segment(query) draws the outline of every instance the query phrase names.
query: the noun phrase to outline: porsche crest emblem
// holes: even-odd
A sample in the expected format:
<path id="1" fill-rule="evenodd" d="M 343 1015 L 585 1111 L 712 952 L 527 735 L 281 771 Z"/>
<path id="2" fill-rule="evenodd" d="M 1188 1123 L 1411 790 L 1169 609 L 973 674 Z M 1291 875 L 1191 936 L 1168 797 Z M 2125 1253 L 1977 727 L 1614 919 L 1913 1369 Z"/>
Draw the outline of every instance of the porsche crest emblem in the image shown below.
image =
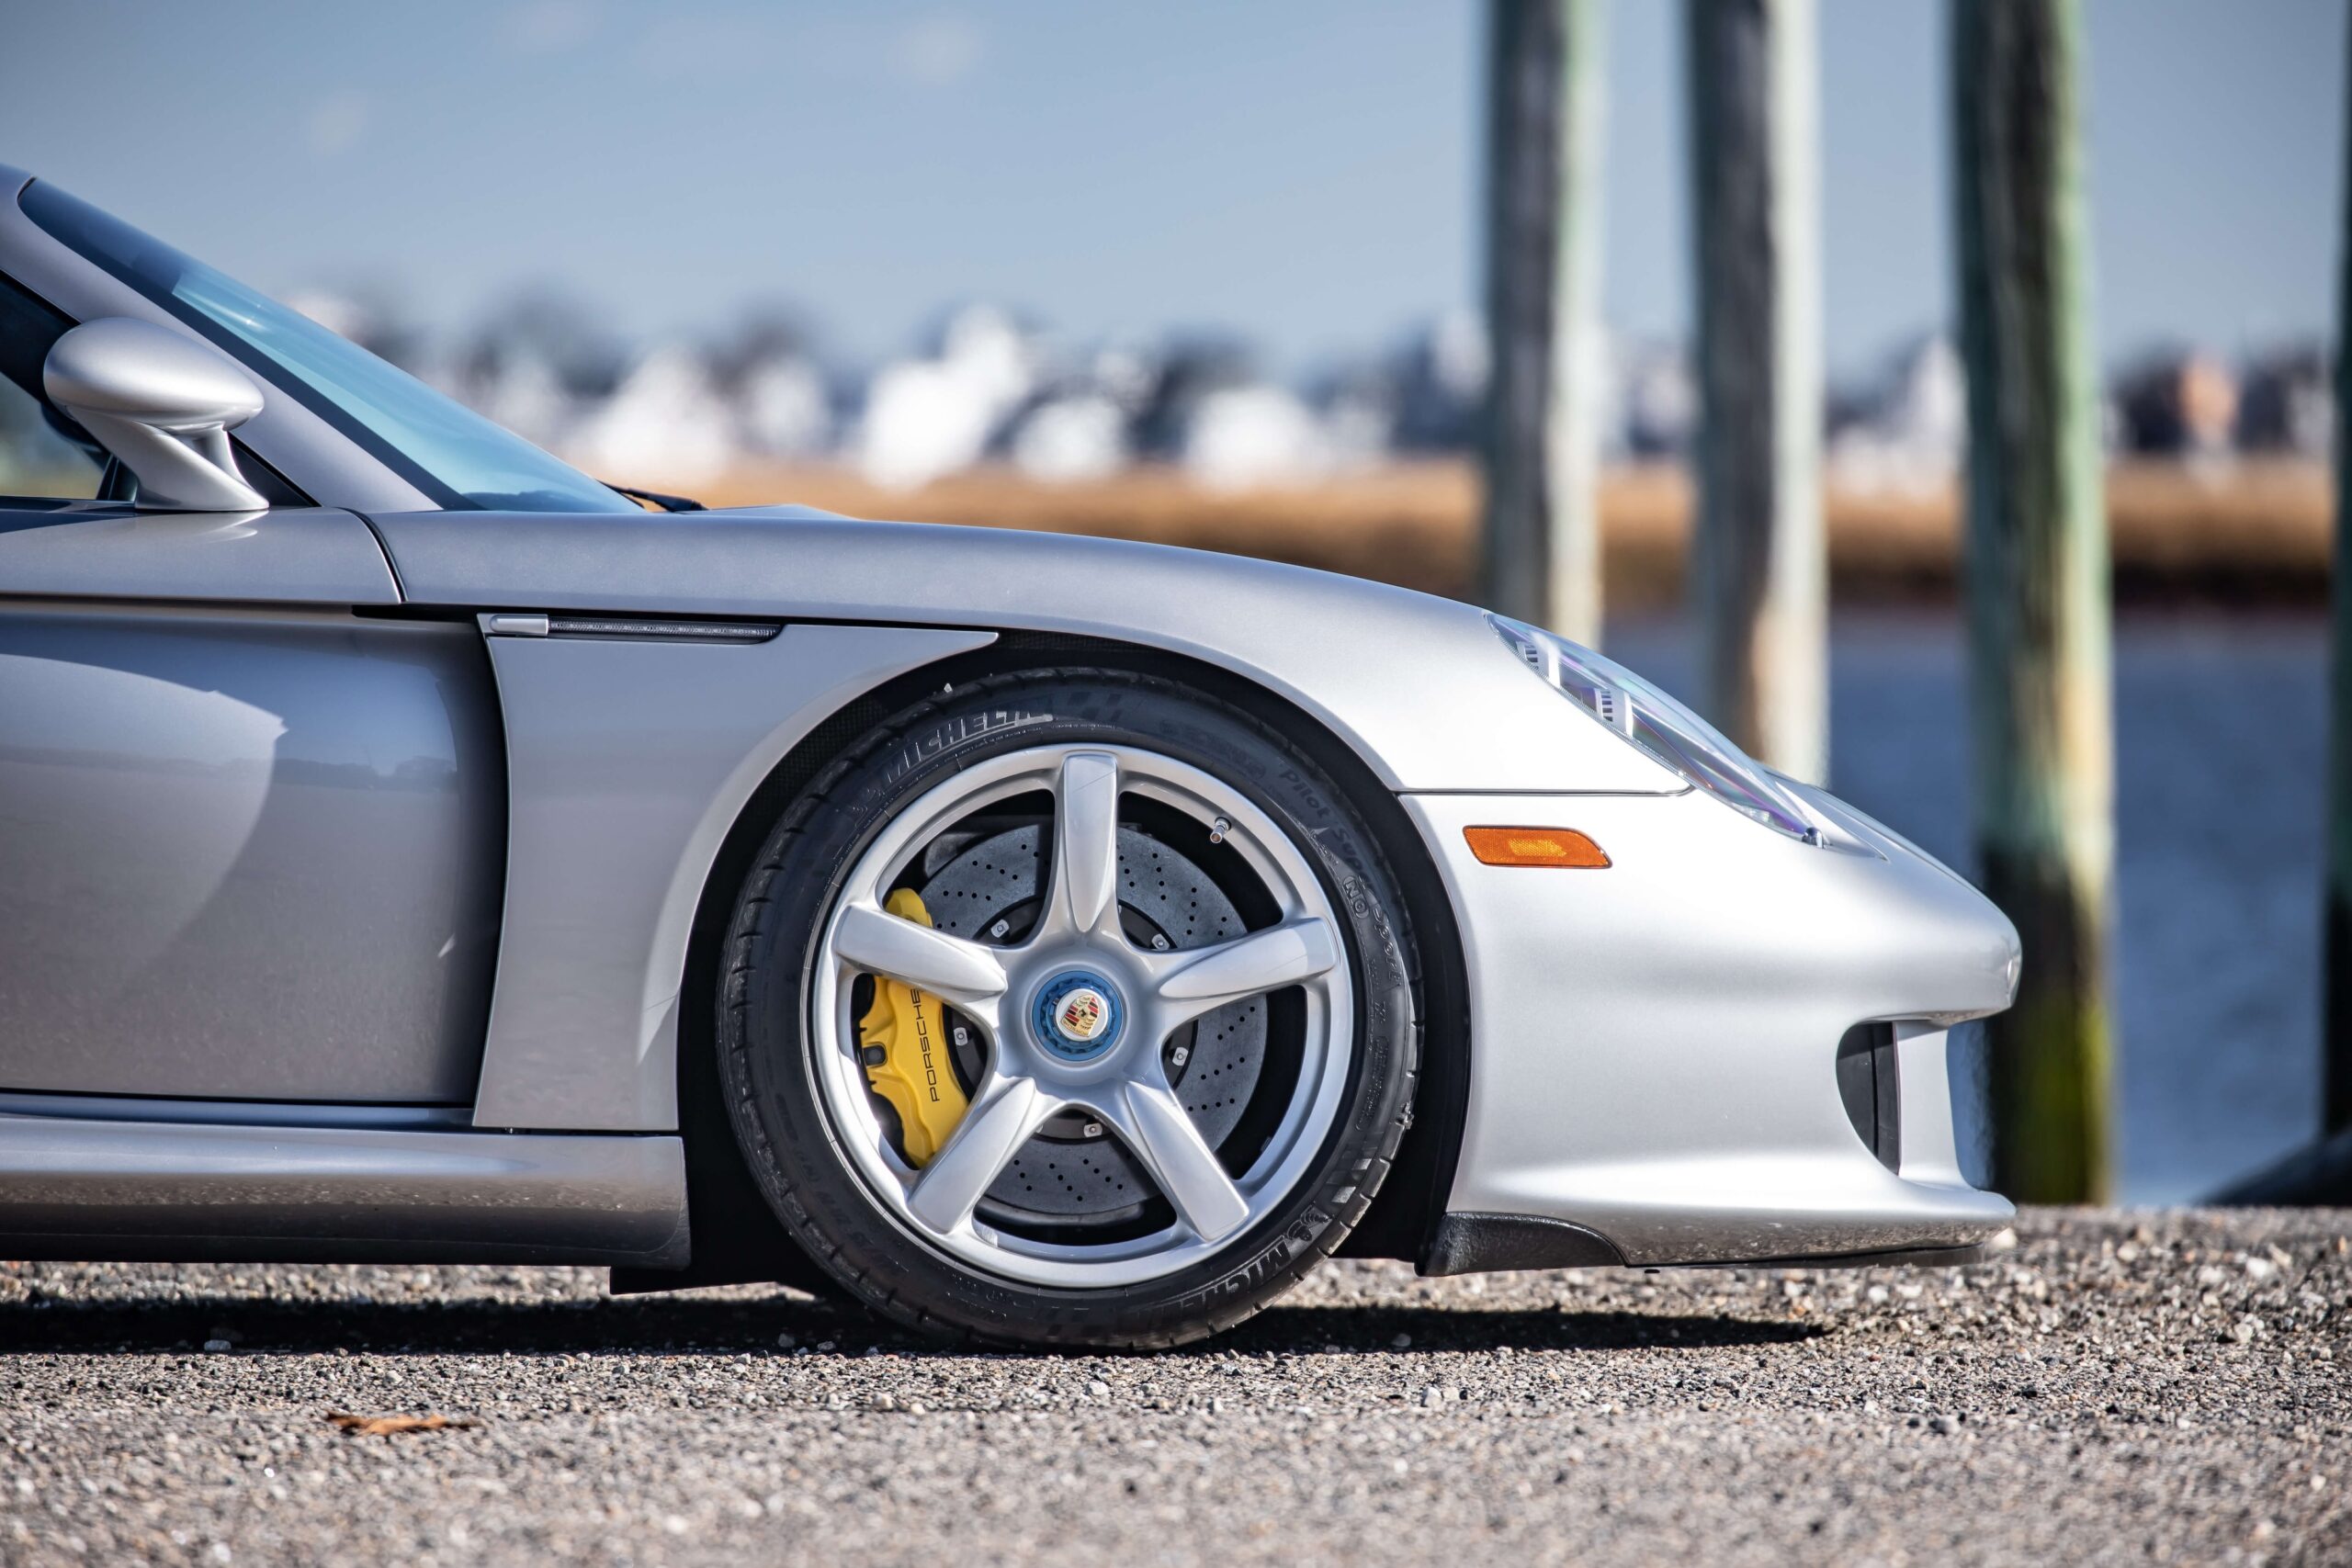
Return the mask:
<path id="1" fill-rule="evenodd" d="M 1083 987 L 1071 992 L 1063 1001 L 1056 1017 L 1060 1032 L 1073 1042 L 1089 1042 L 1102 1031 L 1107 1015 L 1104 1000 L 1099 992 L 1090 987 Z"/>

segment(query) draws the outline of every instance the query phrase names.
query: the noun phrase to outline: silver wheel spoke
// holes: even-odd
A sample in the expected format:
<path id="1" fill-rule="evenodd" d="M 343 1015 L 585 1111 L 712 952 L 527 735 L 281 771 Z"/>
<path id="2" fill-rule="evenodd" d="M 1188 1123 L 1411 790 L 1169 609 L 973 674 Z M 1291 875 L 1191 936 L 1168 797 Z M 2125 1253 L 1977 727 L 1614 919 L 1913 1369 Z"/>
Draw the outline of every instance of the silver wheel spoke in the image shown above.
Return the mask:
<path id="1" fill-rule="evenodd" d="M 1125 1141 L 1187 1224 L 1204 1241 L 1218 1241 L 1242 1226 L 1251 1209 L 1199 1133 L 1173 1090 L 1163 1084 L 1133 1079 L 1120 1086 L 1117 1107 L 1106 1112 Z"/>
<path id="2" fill-rule="evenodd" d="M 1120 786 L 1116 759 L 1106 752 L 1075 752 L 1063 759 L 1056 784 L 1057 813 L 1054 829 L 1053 892 L 1048 902 L 1048 919 L 1055 930 L 1065 934 L 1092 935 L 1107 923 L 1116 935 L 1117 812 Z"/>
<path id="3" fill-rule="evenodd" d="M 910 1213 L 925 1226 L 944 1235 L 965 1226 L 978 1201 L 1015 1153 L 1060 1105 L 1031 1078 L 993 1077 L 982 1086 L 965 1118 L 939 1154 L 917 1179 L 908 1201 Z"/>
<path id="4" fill-rule="evenodd" d="M 1336 935 L 1328 921 L 1309 915 L 1221 944 L 1170 955 L 1149 955 L 1148 965 L 1154 976 L 1162 1032 L 1213 1009 L 1314 978 L 1334 967 L 1341 957 Z"/>
<path id="5" fill-rule="evenodd" d="M 954 937 L 869 905 L 856 904 L 844 908 L 834 928 L 833 945 L 836 956 L 856 968 L 908 983 L 987 1021 L 995 1016 L 995 1000 L 1007 988 L 1007 976 L 998 954 L 982 944 Z"/>

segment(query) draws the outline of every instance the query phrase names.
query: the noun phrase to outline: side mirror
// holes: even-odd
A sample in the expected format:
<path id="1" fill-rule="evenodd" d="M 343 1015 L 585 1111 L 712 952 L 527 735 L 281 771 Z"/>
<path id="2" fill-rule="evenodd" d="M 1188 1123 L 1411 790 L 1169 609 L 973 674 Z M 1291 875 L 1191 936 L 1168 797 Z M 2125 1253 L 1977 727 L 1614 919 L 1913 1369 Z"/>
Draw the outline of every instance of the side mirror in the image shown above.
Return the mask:
<path id="1" fill-rule="evenodd" d="M 263 408 L 262 391 L 234 362 L 206 344 L 153 322 L 119 317 L 92 321 L 69 330 L 54 343 L 44 363 L 43 384 L 48 396 L 138 477 L 140 509 L 247 512 L 266 509 L 267 502 L 242 477 L 227 434 Z"/>

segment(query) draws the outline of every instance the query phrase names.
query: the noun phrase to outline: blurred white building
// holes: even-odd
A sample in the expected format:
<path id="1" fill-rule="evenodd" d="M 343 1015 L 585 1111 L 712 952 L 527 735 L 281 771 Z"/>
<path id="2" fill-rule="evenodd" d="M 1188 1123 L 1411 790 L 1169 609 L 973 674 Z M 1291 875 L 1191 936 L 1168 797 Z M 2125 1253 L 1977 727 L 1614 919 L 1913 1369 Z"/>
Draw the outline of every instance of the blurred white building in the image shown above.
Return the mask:
<path id="1" fill-rule="evenodd" d="M 1100 390 L 1086 389 L 1046 397 L 1026 412 L 1012 433 L 1007 454 L 1013 465 L 1027 477 L 1052 483 L 1076 482 L 1110 477 L 1127 466 L 1133 456 L 1128 436 L 1130 412 Z"/>
<path id="2" fill-rule="evenodd" d="M 720 474 L 738 456 L 736 410 L 719 394 L 706 359 L 684 345 L 669 344 L 647 354 L 625 374 L 612 394 L 577 424 L 565 446 L 570 459 L 589 472 L 618 479 L 690 484 Z"/>
<path id="3" fill-rule="evenodd" d="M 1337 359 L 1295 387 L 1263 378 L 1250 343 L 1230 333 L 1196 332 L 1070 349 L 985 303 L 946 316 L 926 351 L 887 364 L 861 384 L 842 378 L 814 353 L 804 316 L 779 305 L 749 311 L 702 350 L 673 343 L 628 361 L 601 314 L 556 294 L 526 294 L 505 302 L 465 338 L 431 340 L 378 299 L 317 290 L 289 299 L 315 320 L 419 374 L 495 421 L 615 479 L 691 485 L 741 461 L 850 462 L 875 484 L 908 489 L 991 461 L 1046 484 L 1103 480 L 1142 462 L 1173 465 L 1200 485 L 1221 491 L 1304 483 L 1397 457 L 1476 455 L 1490 360 L 1483 322 L 1469 310 L 1437 315 L 1374 353 Z M 2111 449 L 2180 460 L 2211 472 L 2240 452 L 2324 460 L 2333 441 L 2333 371 L 2324 345 L 2291 342 L 2236 363 L 2188 347 L 2143 355 L 2112 381 L 2101 404 Z M 1963 367 L 1950 339 L 1924 333 L 1829 397 L 1824 414 L 1827 479 L 1848 491 L 1930 496 L 1950 489 L 1964 458 L 1967 414 Z M 1605 459 L 1677 459 L 1688 452 L 1701 412 L 1692 368 L 1681 346 L 1600 335 L 1589 346 L 1602 362 L 1596 414 Z"/>
<path id="4" fill-rule="evenodd" d="M 1139 425 L 1164 368 L 1157 357 L 1138 347 L 1118 344 L 1094 349 L 1078 369 L 1049 377 L 1034 399 L 1012 422 L 1002 455 L 1025 476 L 1049 483 L 1077 482 L 1110 477 L 1136 460 Z"/>
<path id="5" fill-rule="evenodd" d="M 911 489 L 978 462 L 1004 422 L 1027 400 L 1036 382 L 1038 356 L 1032 343 L 1007 313 L 988 305 L 961 310 L 947 322 L 935 357 L 895 363 L 883 368 L 871 381 L 855 444 L 856 464 L 869 481 L 890 488 Z"/>
<path id="6" fill-rule="evenodd" d="M 748 368 L 733 389 L 733 404 L 743 446 L 753 452 L 784 459 L 808 459 L 828 454 L 833 438 L 834 425 L 829 388 L 821 368 L 807 357 L 781 355 L 763 359 Z"/>
<path id="7" fill-rule="evenodd" d="M 1859 493 L 1932 494 L 1951 483 L 1962 460 L 1966 436 L 1965 374 L 1955 348 L 1940 334 L 1923 338 L 1893 355 L 1879 375 L 1860 388 L 1833 398 L 1825 457 L 1829 479 L 1840 488 Z"/>
<path id="8" fill-rule="evenodd" d="M 1189 478 L 1206 488 L 1226 491 L 1301 482 L 1323 475 L 1333 467 L 1334 453 L 1324 425 L 1300 398 L 1284 389 L 1263 383 L 1210 390 L 1193 402 L 1182 439 L 1181 462 Z"/>

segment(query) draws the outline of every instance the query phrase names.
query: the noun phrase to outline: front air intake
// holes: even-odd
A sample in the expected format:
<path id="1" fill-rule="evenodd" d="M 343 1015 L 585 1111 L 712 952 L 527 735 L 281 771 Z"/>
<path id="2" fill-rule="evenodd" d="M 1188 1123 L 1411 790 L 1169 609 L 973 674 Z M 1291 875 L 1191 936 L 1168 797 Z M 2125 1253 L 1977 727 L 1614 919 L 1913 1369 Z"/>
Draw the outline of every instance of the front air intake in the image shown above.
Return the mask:
<path id="1" fill-rule="evenodd" d="M 1848 1031 L 1839 1043 L 1836 1062 L 1838 1086 L 1844 1109 L 1859 1137 L 1891 1172 L 1899 1170 L 1901 1153 L 1899 1075 L 1894 1027 L 1889 1021 L 1860 1024 Z"/>

